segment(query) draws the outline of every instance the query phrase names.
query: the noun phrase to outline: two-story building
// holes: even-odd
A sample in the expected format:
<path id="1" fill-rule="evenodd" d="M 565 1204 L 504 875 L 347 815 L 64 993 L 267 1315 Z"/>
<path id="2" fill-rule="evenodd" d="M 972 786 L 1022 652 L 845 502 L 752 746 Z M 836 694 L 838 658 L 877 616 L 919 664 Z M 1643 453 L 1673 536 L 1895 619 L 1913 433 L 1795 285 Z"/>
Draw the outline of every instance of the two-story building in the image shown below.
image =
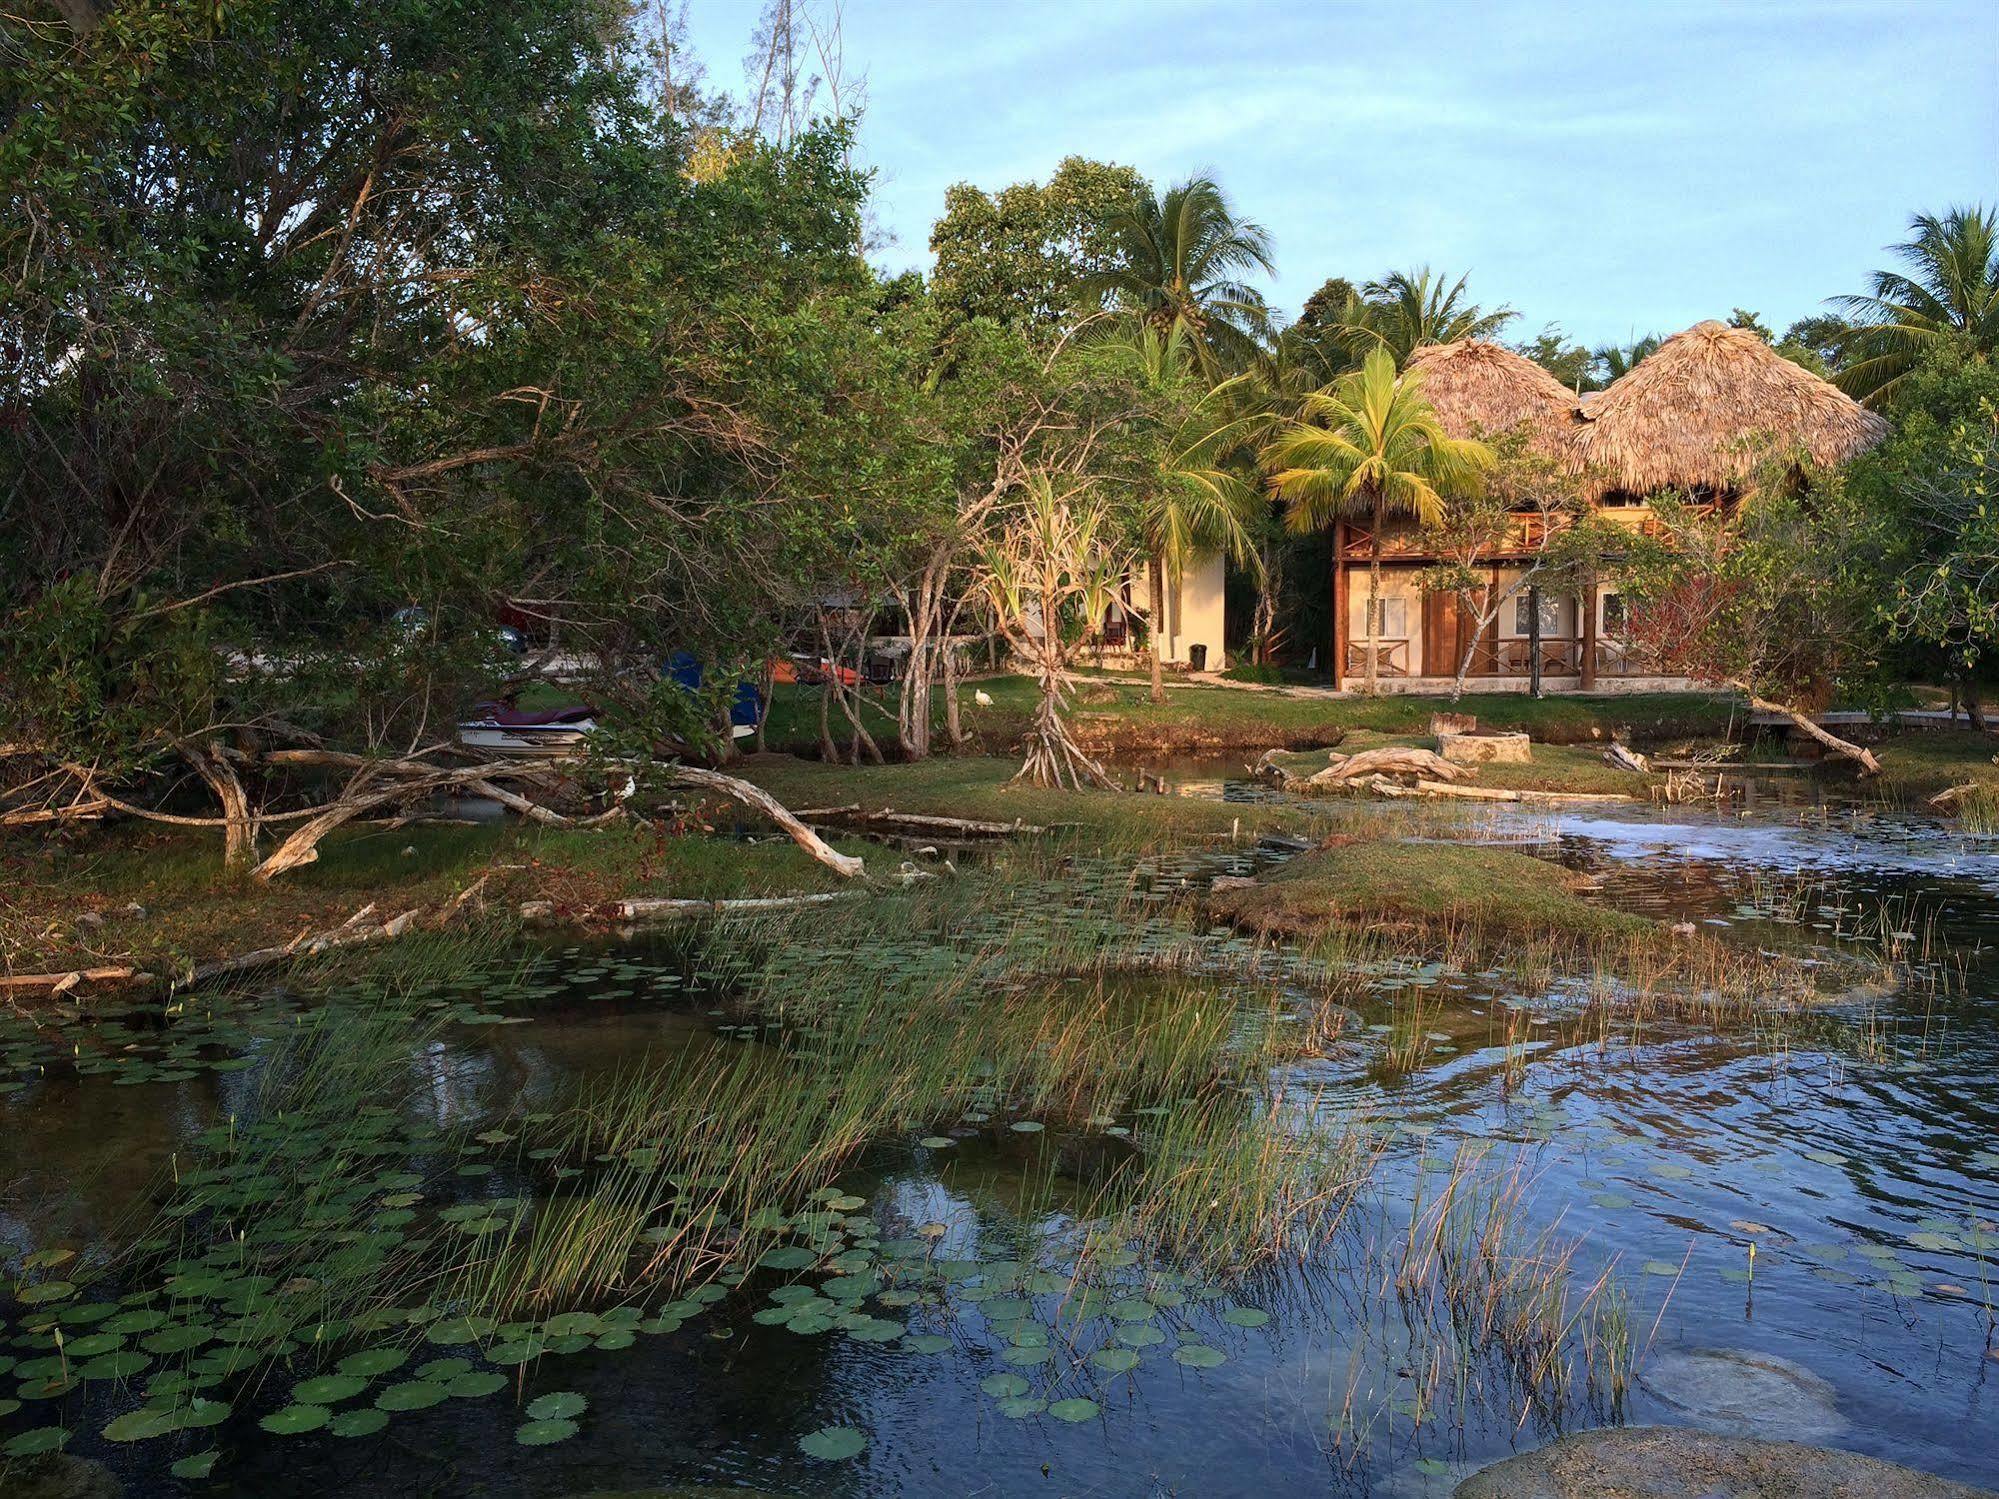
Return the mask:
<path id="1" fill-rule="evenodd" d="M 1821 467 L 1845 462 L 1882 439 L 1887 424 L 1836 388 L 1778 354 L 1753 333 L 1709 320 L 1675 336 L 1605 390 L 1578 396 L 1529 359 L 1493 344 L 1470 340 L 1418 349 L 1406 365 L 1453 437 L 1511 441 L 1540 459 L 1570 500 L 1562 505 L 1518 504 L 1509 523 L 1472 557 L 1445 557 L 1411 522 L 1393 522 L 1381 541 L 1382 579 L 1375 619 L 1367 618 L 1368 578 L 1375 540 L 1365 524 L 1340 523 L 1334 537 L 1333 665 L 1335 686 L 1365 677 L 1370 653 L 1382 691 L 1434 690 L 1450 685 L 1469 649 L 1472 676 L 1483 691 L 1527 686 L 1537 659 L 1544 690 L 1629 690 L 1686 684 L 1654 674 L 1625 633 L 1626 615 L 1616 582 L 1603 582 L 1584 595 L 1515 587 L 1539 559 L 1550 528 L 1572 523 L 1579 504 L 1617 525 L 1657 531 L 1650 498 L 1670 490 L 1701 505 L 1733 506 L 1773 456 L 1802 454 Z M 1485 596 L 1468 609 L 1459 590 L 1424 590 L 1423 575 L 1447 560 L 1489 573 Z M 1496 602 L 1499 616 L 1480 629 Z"/>

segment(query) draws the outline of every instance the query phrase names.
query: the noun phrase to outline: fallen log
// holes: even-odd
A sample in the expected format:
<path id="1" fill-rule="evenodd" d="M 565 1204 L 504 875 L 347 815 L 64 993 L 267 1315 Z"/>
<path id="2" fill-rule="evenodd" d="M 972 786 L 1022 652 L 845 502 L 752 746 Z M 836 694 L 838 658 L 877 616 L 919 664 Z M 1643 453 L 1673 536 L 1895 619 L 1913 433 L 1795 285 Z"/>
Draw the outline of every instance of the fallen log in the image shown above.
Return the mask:
<path id="1" fill-rule="evenodd" d="M 1027 824 L 1019 820 L 1011 822 L 957 818 L 930 814 L 902 813 L 892 809 L 864 810 L 857 804 L 853 806 L 805 809 L 793 814 L 802 819 L 879 824 L 925 830 L 945 831 L 980 836 L 1006 836 L 1020 834 L 1040 834 L 1049 830 L 1044 826 Z"/>
<path id="2" fill-rule="evenodd" d="M 793 896 L 715 899 L 665 898 L 633 898 L 609 902 L 585 908 L 567 908 L 547 899 L 522 902 L 518 912 L 520 919 L 531 924 L 563 924 L 580 917 L 602 921 L 670 920 L 687 917 L 753 914 L 829 904 L 859 898 L 861 891 L 836 891 Z"/>
<path id="3" fill-rule="evenodd" d="M 1747 684 L 1739 680 L 1733 680 L 1728 684 L 1743 692 L 1751 708 L 1759 712 L 1778 714 L 1790 722 L 1798 731 L 1831 751 L 1855 762 L 1866 775 L 1878 775 L 1882 769 L 1875 756 L 1864 747 L 1834 735 L 1812 720 L 1810 716 L 1791 706 L 1762 698 L 1749 689 Z"/>
<path id="4" fill-rule="evenodd" d="M 109 965 L 54 972 L 0 976 L 0 994 L 23 994 L 53 997 L 66 993 L 84 983 L 121 983 L 150 978 L 149 974 L 133 965 Z"/>
<path id="5" fill-rule="evenodd" d="M 1638 773 L 1649 773 L 1649 767 L 1646 758 L 1621 743 L 1613 742 L 1603 754 L 1604 761 L 1614 767 Z"/>
<path id="6" fill-rule="evenodd" d="M 1468 787 L 1419 779 L 1415 791 L 1427 795 L 1489 801 L 1533 804 L 1592 803 L 1632 803 L 1642 799 L 1623 793 L 1596 793 Z"/>
<path id="7" fill-rule="evenodd" d="M 413 909 L 385 922 L 368 925 L 352 924 L 371 908 L 364 908 L 340 927 L 308 937 L 302 937 L 282 946 L 259 949 L 196 967 L 187 978 L 173 986 L 178 989 L 197 987 L 215 979 L 347 947 L 389 940 L 402 936 L 414 927 L 420 910 Z"/>
<path id="8" fill-rule="evenodd" d="M 1468 778 L 1475 772 L 1470 767 L 1447 760 L 1433 751 L 1416 747 L 1388 746 L 1344 756 L 1333 755 L 1327 768 L 1306 779 L 1308 784 L 1324 784 L 1365 779 L 1377 775 L 1423 777 L 1450 782 Z"/>

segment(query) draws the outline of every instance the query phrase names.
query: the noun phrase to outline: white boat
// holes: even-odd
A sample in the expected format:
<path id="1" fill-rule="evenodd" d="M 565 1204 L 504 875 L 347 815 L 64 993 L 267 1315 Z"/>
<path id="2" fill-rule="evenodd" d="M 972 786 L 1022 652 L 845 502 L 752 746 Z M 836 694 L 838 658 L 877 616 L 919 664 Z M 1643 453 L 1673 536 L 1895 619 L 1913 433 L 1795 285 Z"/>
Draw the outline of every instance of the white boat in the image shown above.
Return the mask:
<path id="1" fill-rule="evenodd" d="M 458 723 L 458 738 L 463 747 L 483 753 L 522 758 L 564 758 L 584 753 L 587 737 L 597 729 L 593 708 L 577 707 L 545 713 L 524 713 L 494 704 L 480 704 L 475 716 Z"/>

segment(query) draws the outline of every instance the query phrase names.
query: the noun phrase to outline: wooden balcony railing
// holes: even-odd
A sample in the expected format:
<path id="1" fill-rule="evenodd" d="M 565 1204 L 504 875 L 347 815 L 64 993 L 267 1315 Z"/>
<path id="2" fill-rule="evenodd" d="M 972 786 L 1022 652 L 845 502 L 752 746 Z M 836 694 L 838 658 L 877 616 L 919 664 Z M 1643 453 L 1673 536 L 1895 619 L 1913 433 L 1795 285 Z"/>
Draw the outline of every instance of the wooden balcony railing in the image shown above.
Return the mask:
<path id="1" fill-rule="evenodd" d="M 1565 637 L 1544 637 L 1539 641 L 1540 669 L 1544 675 L 1576 675 L 1580 673 L 1581 641 Z M 1535 642 L 1523 638 L 1503 639 L 1499 644 L 1498 661 L 1500 673 L 1510 676 L 1530 676 L 1533 669 Z"/>
<path id="2" fill-rule="evenodd" d="M 1376 655 L 1376 675 L 1381 676 L 1406 677 L 1410 674 L 1410 640 L 1383 638 L 1373 641 L 1348 641 L 1346 673 L 1350 676 L 1366 676 L 1370 649 Z"/>

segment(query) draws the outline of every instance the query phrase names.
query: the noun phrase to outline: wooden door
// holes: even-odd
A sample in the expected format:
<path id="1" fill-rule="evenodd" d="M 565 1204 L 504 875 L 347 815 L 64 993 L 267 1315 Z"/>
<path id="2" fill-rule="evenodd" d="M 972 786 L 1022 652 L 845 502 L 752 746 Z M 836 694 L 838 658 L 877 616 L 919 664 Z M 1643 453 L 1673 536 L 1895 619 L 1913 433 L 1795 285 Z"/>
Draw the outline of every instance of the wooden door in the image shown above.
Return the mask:
<path id="1" fill-rule="evenodd" d="M 1455 677 L 1461 652 L 1461 604 L 1456 593 L 1447 589 L 1428 593 L 1424 596 L 1422 662 L 1422 674 L 1431 677 Z"/>

